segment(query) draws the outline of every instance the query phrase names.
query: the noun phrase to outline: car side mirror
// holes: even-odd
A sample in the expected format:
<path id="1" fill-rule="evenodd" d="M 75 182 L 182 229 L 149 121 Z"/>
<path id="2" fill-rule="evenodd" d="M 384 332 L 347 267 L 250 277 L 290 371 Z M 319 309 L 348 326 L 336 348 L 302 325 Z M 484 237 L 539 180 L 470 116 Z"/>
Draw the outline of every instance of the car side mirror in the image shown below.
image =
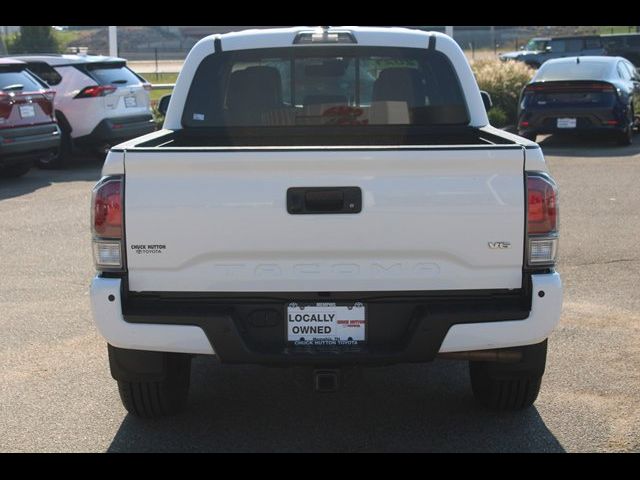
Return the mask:
<path id="1" fill-rule="evenodd" d="M 171 93 L 162 97 L 161 98 L 158 104 L 157 110 L 164 116 L 166 116 L 166 115 L 171 97 Z"/>
<path id="2" fill-rule="evenodd" d="M 551 46 L 546 46 L 544 50 L 546 53 L 550 53 L 552 50 Z"/>
<path id="3" fill-rule="evenodd" d="M 490 96 L 488 92 L 484 91 L 480 91 L 483 103 L 487 112 L 493 107 L 493 104 Z"/>

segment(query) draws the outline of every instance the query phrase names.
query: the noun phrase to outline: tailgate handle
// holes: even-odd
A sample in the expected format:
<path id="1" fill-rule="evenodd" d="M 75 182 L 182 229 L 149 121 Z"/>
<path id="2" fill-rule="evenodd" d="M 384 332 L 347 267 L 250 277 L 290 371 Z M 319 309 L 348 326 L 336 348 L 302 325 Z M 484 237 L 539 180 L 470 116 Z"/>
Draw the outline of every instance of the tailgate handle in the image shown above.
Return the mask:
<path id="1" fill-rule="evenodd" d="M 287 190 L 287 211 L 291 214 L 347 214 L 360 213 L 362 206 L 362 195 L 360 187 L 292 187 Z"/>

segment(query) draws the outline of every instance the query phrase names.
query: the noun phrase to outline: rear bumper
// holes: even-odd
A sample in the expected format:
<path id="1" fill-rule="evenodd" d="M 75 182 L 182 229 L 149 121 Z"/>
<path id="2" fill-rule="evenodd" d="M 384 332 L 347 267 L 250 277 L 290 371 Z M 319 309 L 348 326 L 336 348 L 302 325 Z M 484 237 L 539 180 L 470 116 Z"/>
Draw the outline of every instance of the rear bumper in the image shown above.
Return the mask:
<path id="1" fill-rule="evenodd" d="M 310 351 L 292 349 L 276 345 L 266 346 L 247 333 L 246 325 L 238 321 L 237 311 L 232 308 L 213 309 L 204 315 L 200 302 L 181 303 L 179 315 L 173 311 L 173 306 L 166 307 L 159 302 L 152 302 L 156 307 L 143 312 L 144 303 L 133 306 L 123 305 L 120 279 L 95 277 L 91 286 L 91 300 L 94 319 L 100 332 L 110 345 L 125 349 L 202 354 L 217 354 L 222 362 L 233 363 L 279 364 L 381 364 L 430 361 L 439 353 L 514 347 L 538 343 L 546 339 L 559 321 L 562 303 L 562 283 L 557 273 L 535 275 L 531 276 L 531 302 L 529 311 L 520 316 L 518 307 L 510 309 L 518 319 L 503 318 L 509 309 L 503 311 L 493 310 L 495 318 L 487 318 L 482 312 L 463 310 L 457 313 L 419 308 L 413 309 L 416 303 L 410 303 L 413 313 L 407 318 L 399 302 L 385 303 L 385 313 L 392 325 L 401 325 L 406 319 L 406 333 L 389 331 L 391 336 L 398 334 L 398 342 L 375 348 L 370 347 L 348 350 Z M 469 320 L 480 317 L 481 321 Z"/>
<path id="2" fill-rule="evenodd" d="M 520 133 L 550 134 L 565 133 L 602 133 L 620 131 L 627 129 L 627 113 L 620 107 L 607 107 L 605 108 L 581 109 L 528 109 L 520 115 L 518 129 Z M 576 128 L 557 128 L 559 118 L 576 118 Z M 529 123 L 525 126 L 521 125 L 522 120 Z M 617 122 L 615 125 L 607 122 Z"/>
<path id="3" fill-rule="evenodd" d="M 156 128 L 152 115 L 140 115 L 125 117 L 108 118 L 101 120 L 90 134 L 82 137 L 79 137 L 74 140 L 76 144 L 81 146 L 106 144 L 115 145 L 124 141 L 153 132 Z"/>
<path id="4" fill-rule="evenodd" d="M 34 155 L 41 152 L 54 151 L 58 149 L 60 145 L 60 131 L 57 124 L 51 123 L 51 124 L 12 128 L 0 130 L 0 164 L 5 166 L 14 165 L 22 162 L 31 161 Z"/>

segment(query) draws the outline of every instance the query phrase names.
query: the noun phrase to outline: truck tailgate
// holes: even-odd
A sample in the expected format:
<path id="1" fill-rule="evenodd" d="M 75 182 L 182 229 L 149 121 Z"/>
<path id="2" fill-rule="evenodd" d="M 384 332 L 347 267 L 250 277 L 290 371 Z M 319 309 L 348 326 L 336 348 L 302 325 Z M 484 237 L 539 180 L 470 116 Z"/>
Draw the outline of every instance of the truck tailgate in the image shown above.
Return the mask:
<path id="1" fill-rule="evenodd" d="M 512 289 L 521 287 L 525 220 L 524 151 L 520 146 L 490 146 L 484 147 L 391 148 L 239 149 L 129 150 L 125 152 L 125 229 L 129 284 L 131 291 L 184 292 L 302 292 Z M 287 211 L 287 190 L 292 187 L 360 187 L 362 194 L 362 209 L 359 213 L 294 215 Z"/>

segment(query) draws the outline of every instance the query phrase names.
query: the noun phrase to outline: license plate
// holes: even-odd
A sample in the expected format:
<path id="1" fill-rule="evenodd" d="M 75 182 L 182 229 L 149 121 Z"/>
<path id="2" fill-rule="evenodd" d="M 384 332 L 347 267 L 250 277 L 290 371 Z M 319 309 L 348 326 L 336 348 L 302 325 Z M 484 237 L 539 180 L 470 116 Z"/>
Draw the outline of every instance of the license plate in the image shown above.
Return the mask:
<path id="1" fill-rule="evenodd" d="M 33 105 L 22 105 L 20 106 L 19 107 L 19 111 L 21 118 L 25 118 L 34 117 L 35 115 L 35 109 Z"/>
<path id="2" fill-rule="evenodd" d="M 307 304 L 289 303 L 287 307 L 287 341 L 297 346 L 325 346 L 356 345 L 366 342 L 366 309 L 364 304 L 358 303 L 338 305 L 334 303 L 315 303 Z"/>
<path id="3" fill-rule="evenodd" d="M 137 107 L 137 100 L 135 96 L 131 95 L 132 96 L 128 96 L 124 97 L 125 107 L 129 108 L 136 107 Z"/>
<path id="4" fill-rule="evenodd" d="M 557 121 L 557 127 L 560 128 L 576 128 L 577 124 L 577 119 L 575 118 L 558 118 Z"/>

